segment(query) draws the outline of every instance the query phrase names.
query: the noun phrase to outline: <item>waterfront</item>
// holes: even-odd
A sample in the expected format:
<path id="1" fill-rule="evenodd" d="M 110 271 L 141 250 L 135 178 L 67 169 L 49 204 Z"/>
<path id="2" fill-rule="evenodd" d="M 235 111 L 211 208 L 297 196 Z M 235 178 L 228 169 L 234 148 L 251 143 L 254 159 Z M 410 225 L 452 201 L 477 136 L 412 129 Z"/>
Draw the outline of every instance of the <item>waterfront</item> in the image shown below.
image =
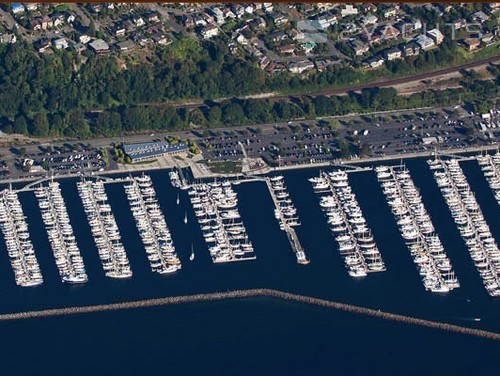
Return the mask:
<path id="1" fill-rule="evenodd" d="M 61 188 L 89 279 L 86 284 L 69 286 L 61 283 L 34 194 L 30 192 L 21 192 L 19 197 L 28 219 L 31 236 L 44 278 L 44 284 L 33 289 L 16 287 L 4 244 L 0 241 L 0 292 L 2 313 L 62 307 L 112 303 L 160 297 L 252 288 L 271 288 L 415 317 L 500 332 L 498 316 L 500 301 L 488 296 L 443 198 L 424 159 L 408 160 L 407 165 L 460 281 L 461 287 L 444 295 L 426 292 L 392 215 L 374 171 L 349 173 L 349 181 L 386 264 L 387 270 L 358 281 L 349 277 L 308 178 L 319 175 L 318 168 L 284 172 L 285 182 L 301 221 L 297 234 L 310 261 L 310 265 L 299 265 L 287 239 L 274 215 L 274 205 L 265 182 L 242 183 L 233 187 L 238 196 L 239 209 L 258 260 L 220 265 L 213 265 L 186 191 L 179 191 L 171 186 L 167 171 L 150 172 L 160 205 L 164 214 L 183 268 L 175 274 L 161 275 L 152 272 L 131 212 L 128 205 L 123 183 L 105 184 L 106 190 L 134 276 L 126 280 L 115 280 L 105 277 L 76 186 L 76 179 L 61 179 Z M 272 312 L 290 306 L 261 298 L 235 302 L 202 303 L 210 312 L 222 311 L 225 319 L 213 313 L 211 326 L 206 333 L 219 327 L 221 341 L 229 341 L 240 322 L 243 331 L 267 321 L 258 315 L 265 315 L 273 323 Z M 180 316 L 191 310 L 197 311 L 201 305 L 190 304 L 180 308 L 167 307 L 128 312 L 85 315 L 89 326 L 101 327 L 115 315 L 147 321 L 149 315 L 165 315 L 169 318 L 152 325 L 151 340 L 172 325 L 172 320 L 199 328 L 195 318 L 184 321 Z M 476 161 L 460 162 L 495 238 L 500 240 L 500 229 L 498 225 L 498 205 Z M 391 327 L 377 320 L 356 316 L 347 320 L 353 335 L 367 341 L 380 334 L 367 326 Z M 291 313 L 288 330 L 293 331 L 307 318 Z M 312 320 L 318 314 L 315 308 L 296 308 Z M 248 338 L 248 346 L 259 347 L 261 337 L 256 333 Z M 33 323 L 2 323 L 3 327 L 31 328 Z M 404 333 L 425 337 L 427 329 L 410 329 Z M 55 322 L 53 318 L 32 320 L 36 323 Z M 238 317 L 228 316 L 227 306 L 231 306 Z M 328 320 L 334 320 L 338 313 L 324 313 Z M 195 260 L 189 261 L 192 243 L 196 256 Z M 326 327 L 347 332 L 330 322 Z M 309 338 L 314 334 L 303 331 L 300 338 Z M 63 318 L 64 323 L 84 318 Z M 456 335 L 438 334 L 450 340 Z M 130 323 L 130 330 L 140 330 Z M 268 315 L 263 307 L 271 307 Z M 136 333 L 136 338 L 143 338 L 143 334 Z M 182 330 L 178 329 L 177 337 L 182 335 Z M 176 203 L 178 191 L 180 203 Z"/>

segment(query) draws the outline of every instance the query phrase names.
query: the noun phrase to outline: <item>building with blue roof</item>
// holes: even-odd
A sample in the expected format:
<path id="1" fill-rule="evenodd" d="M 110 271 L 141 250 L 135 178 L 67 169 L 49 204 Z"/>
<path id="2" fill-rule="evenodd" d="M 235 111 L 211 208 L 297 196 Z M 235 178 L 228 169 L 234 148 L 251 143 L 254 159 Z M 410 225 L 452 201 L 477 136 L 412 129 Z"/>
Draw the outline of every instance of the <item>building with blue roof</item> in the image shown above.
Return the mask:
<path id="1" fill-rule="evenodd" d="M 14 3 L 12 4 L 11 5 L 11 9 L 13 14 L 17 14 L 22 13 L 25 11 L 25 7 L 20 3 Z"/>
<path id="2" fill-rule="evenodd" d="M 156 160 L 158 157 L 169 154 L 175 154 L 188 151 L 187 145 L 182 142 L 172 145 L 167 141 L 163 141 L 159 142 L 152 142 L 123 145 L 123 149 L 126 155 L 130 157 L 133 163 Z"/>

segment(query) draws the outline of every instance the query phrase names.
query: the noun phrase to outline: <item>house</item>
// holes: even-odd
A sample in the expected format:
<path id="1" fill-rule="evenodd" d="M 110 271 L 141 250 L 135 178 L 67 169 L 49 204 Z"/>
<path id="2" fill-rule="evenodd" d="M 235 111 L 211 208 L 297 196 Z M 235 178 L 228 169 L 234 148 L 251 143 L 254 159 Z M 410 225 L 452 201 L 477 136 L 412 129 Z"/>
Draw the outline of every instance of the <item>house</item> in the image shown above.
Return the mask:
<path id="1" fill-rule="evenodd" d="M 91 39 L 89 36 L 84 34 L 85 35 L 81 35 L 79 38 L 80 43 L 84 44 L 88 43 Z"/>
<path id="2" fill-rule="evenodd" d="M 42 23 L 41 18 L 35 18 L 30 21 L 30 25 L 32 30 L 37 31 L 42 30 Z"/>
<path id="3" fill-rule="evenodd" d="M 354 7 L 354 6 L 350 4 L 346 4 L 345 7 L 346 8 L 341 9 L 341 14 L 342 18 L 349 16 L 356 15 L 358 14 L 358 9 Z"/>
<path id="4" fill-rule="evenodd" d="M 269 57 L 265 56 L 261 58 L 259 62 L 259 65 L 261 69 L 265 69 L 271 62 L 271 59 Z"/>
<path id="5" fill-rule="evenodd" d="M 329 14 L 325 14 L 323 15 L 317 16 L 313 21 L 313 27 L 314 25 L 317 29 L 321 29 L 325 30 L 329 27 L 337 23 L 337 17 L 334 15 Z"/>
<path id="6" fill-rule="evenodd" d="M 377 23 L 378 19 L 376 16 L 372 15 L 367 15 L 363 17 L 362 16 L 361 23 L 366 26 L 367 25 L 373 25 Z"/>
<path id="7" fill-rule="evenodd" d="M 68 24 L 72 24 L 76 19 L 76 16 L 72 14 L 69 14 L 66 19 L 66 21 Z"/>
<path id="8" fill-rule="evenodd" d="M 393 26 L 389 24 L 386 25 L 379 28 L 378 28 L 376 33 L 380 36 L 383 41 L 388 41 L 397 39 L 401 34 L 399 30 Z"/>
<path id="9" fill-rule="evenodd" d="M 289 31 L 288 32 L 289 37 L 293 40 L 301 40 L 305 38 L 305 34 L 302 31 L 293 29 Z"/>
<path id="10" fill-rule="evenodd" d="M 14 15 L 23 13 L 25 12 L 25 8 L 22 4 L 18 3 L 13 3 L 15 4 L 11 4 L 11 10 Z"/>
<path id="11" fill-rule="evenodd" d="M 110 30 L 110 31 L 114 36 L 119 37 L 124 36 L 126 31 L 124 27 L 120 25 L 114 25 Z"/>
<path id="12" fill-rule="evenodd" d="M 401 48 L 404 55 L 406 57 L 418 55 L 420 52 L 420 47 L 414 42 L 409 42 Z"/>
<path id="13" fill-rule="evenodd" d="M 356 55 L 357 56 L 361 56 L 369 51 L 369 45 L 365 43 L 364 43 L 359 39 L 355 39 L 354 41 L 350 42 L 350 45 L 351 47 L 354 51 Z"/>
<path id="14" fill-rule="evenodd" d="M 268 36 L 270 40 L 275 43 L 283 40 L 287 37 L 285 33 L 281 31 L 276 30 L 272 32 Z"/>
<path id="15" fill-rule="evenodd" d="M 116 43 L 116 47 L 121 51 L 127 51 L 132 50 L 135 46 L 135 45 L 132 41 L 127 39 L 127 40 Z"/>
<path id="16" fill-rule="evenodd" d="M 494 39 L 494 35 L 491 33 L 485 33 L 481 38 L 481 42 L 485 44 L 486 45 L 488 45 L 492 43 Z"/>
<path id="17" fill-rule="evenodd" d="M 265 21 L 262 17 L 258 17 L 254 19 L 248 24 L 254 29 L 259 29 L 264 28 L 266 27 L 266 23 Z"/>
<path id="18" fill-rule="evenodd" d="M 160 22 L 158 14 L 154 12 L 150 12 L 152 13 L 149 13 L 144 16 L 147 22 L 152 23 Z"/>
<path id="19" fill-rule="evenodd" d="M 398 60 L 402 58 L 402 52 L 399 48 L 395 47 L 393 47 L 388 49 L 383 52 L 383 55 L 387 61 L 391 61 Z"/>
<path id="20" fill-rule="evenodd" d="M 288 19 L 282 14 L 274 13 L 272 13 L 269 15 L 276 27 L 278 27 L 288 23 Z"/>
<path id="21" fill-rule="evenodd" d="M 315 62 L 316 69 L 321 72 L 325 71 L 329 66 L 333 65 L 338 64 L 338 61 L 330 60 L 331 59 L 328 59 L 324 60 L 320 60 Z"/>
<path id="22" fill-rule="evenodd" d="M 314 68 L 314 63 L 308 60 L 302 60 L 304 61 L 294 62 L 290 63 L 288 69 L 290 72 L 300 74 L 306 71 Z"/>
<path id="23" fill-rule="evenodd" d="M 27 10 L 31 12 L 36 11 L 38 8 L 38 3 L 25 3 L 24 5 L 26 9 Z"/>
<path id="24" fill-rule="evenodd" d="M 91 11 L 95 13 L 99 13 L 101 10 L 101 4 L 97 3 L 92 3 L 88 5 L 90 6 L 89 7 Z"/>
<path id="25" fill-rule="evenodd" d="M 168 37 L 161 33 L 157 33 L 152 35 L 152 39 L 157 45 L 166 46 L 170 45 L 172 42 L 172 40 L 168 38 Z"/>
<path id="26" fill-rule="evenodd" d="M 245 6 L 244 4 L 244 9 L 245 13 L 249 14 L 253 14 L 255 10 L 255 6 L 252 4 L 246 4 Z"/>
<path id="27" fill-rule="evenodd" d="M 418 35 L 415 39 L 415 41 L 418 45 L 423 51 L 426 51 L 432 48 L 436 45 L 433 39 L 427 36 L 428 35 L 420 34 L 422 35 Z"/>
<path id="28" fill-rule="evenodd" d="M 35 50 L 36 49 L 39 53 L 43 53 L 45 52 L 49 49 L 51 45 L 50 41 L 46 38 L 42 38 L 38 40 L 34 43 Z"/>
<path id="29" fill-rule="evenodd" d="M 69 47 L 69 45 L 68 41 L 64 38 L 60 38 L 53 40 L 53 42 L 52 43 L 55 48 L 59 50 L 61 49 L 65 49 Z"/>
<path id="30" fill-rule="evenodd" d="M 395 17 L 397 13 L 397 11 L 395 7 L 390 7 L 382 11 L 383 17 L 387 19 L 388 18 Z"/>
<path id="31" fill-rule="evenodd" d="M 293 54 L 296 48 L 297 47 L 293 44 L 289 44 L 289 45 L 280 46 L 279 49 L 280 53 L 285 54 Z"/>
<path id="32" fill-rule="evenodd" d="M 312 51 L 316 46 L 316 42 L 315 42 L 311 40 L 301 44 L 300 47 L 302 51 L 303 51 L 307 54 L 311 53 Z"/>
<path id="33" fill-rule="evenodd" d="M 452 31 L 453 30 L 459 30 L 464 28 L 467 26 L 467 22 L 466 20 L 462 18 L 451 22 Z"/>
<path id="34" fill-rule="evenodd" d="M 64 24 L 65 20 L 65 18 L 63 14 L 55 14 L 57 15 L 52 15 L 51 18 L 52 23 L 53 27 L 57 27 Z"/>
<path id="35" fill-rule="evenodd" d="M 377 6 L 371 3 L 362 3 L 358 5 L 361 9 L 363 13 L 367 13 L 371 12 L 376 13 L 378 9 Z"/>
<path id="36" fill-rule="evenodd" d="M 404 38 L 409 35 L 414 33 L 416 31 L 413 22 L 409 22 L 408 20 L 404 20 L 404 21 L 397 22 L 394 26 Z"/>
<path id="37" fill-rule="evenodd" d="M 190 29 L 194 27 L 195 27 L 195 22 L 193 17 L 191 16 L 185 16 L 183 19 L 183 23 L 185 28 Z"/>
<path id="38" fill-rule="evenodd" d="M 133 23 L 138 27 L 141 27 L 145 25 L 145 22 L 143 18 L 141 17 L 135 17 L 133 18 L 132 19 Z"/>
<path id="39" fill-rule="evenodd" d="M 139 34 L 135 34 L 132 36 L 132 40 L 133 40 L 141 46 L 145 46 L 147 43 L 148 39 L 142 34 L 138 33 Z"/>
<path id="40" fill-rule="evenodd" d="M 81 54 L 86 48 L 82 43 L 78 42 L 72 42 L 72 47 L 75 51 L 77 54 Z"/>
<path id="41" fill-rule="evenodd" d="M 274 4 L 272 3 L 263 3 L 262 5 L 262 9 L 265 13 L 269 13 L 273 12 L 274 8 Z"/>
<path id="42" fill-rule="evenodd" d="M 377 44 L 382 42 L 382 37 L 379 35 L 381 34 L 375 33 L 363 32 L 360 37 L 362 41 L 363 41 L 371 45 Z"/>
<path id="43" fill-rule="evenodd" d="M 366 60 L 367 65 L 371 68 L 375 69 L 380 67 L 384 64 L 384 60 L 382 56 L 378 55 L 376 56 L 375 56 Z"/>
<path id="44" fill-rule="evenodd" d="M 237 43 L 238 42 L 239 44 L 246 45 L 248 44 L 248 39 L 243 36 L 243 35 L 239 33 L 239 35 L 238 33 L 235 39 Z"/>
<path id="45" fill-rule="evenodd" d="M 442 43 L 444 39 L 444 35 L 437 29 L 432 29 L 427 32 L 427 35 L 433 40 L 436 45 L 438 45 Z"/>
<path id="46" fill-rule="evenodd" d="M 98 54 L 107 54 L 109 51 L 109 47 L 107 43 L 101 39 L 97 39 L 89 43 L 89 47 L 95 52 Z"/>
<path id="47" fill-rule="evenodd" d="M 480 11 L 479 11 L 471 15 L 472 20 L 473 20 L 482 24 L 482 23 L 486 22 L 489 18 L 484 12 Z"/>
<path id="48" fill-rule="evenodd" d="M 209 39 L 219 34 L 219 29 L 215 26 L 206 26 L 208 27 L 204 27 L 201 31 L 201 36 L 205 39 Z"/>
<path id="49" fill-rule="evenodd" d="M 244 16 L 245 12 L 245 8 L 240 4 L 232 4 L 230 8 L 237 18 L 240 18 Z"/>
<path id="50" fill-rule="evenodd" d="M 230 18 L 235 19 L 236 17 L 236 15 L 232 12 L 230 8 L 225 8 L 221 10 L 225 19 Z"/>
<path id="51" fill-rule="evenodd" d="M 214 16 L 215 20 L 216 23 L 219 24 L 219 25 L 224 23 L 225 21 L 224 13 L 223 13 L 221 9 L 217 7 L 213 7 L 208 9 L 207 12 L 209 12 Z"/>
<path id="52" fill-rule="evenodd" d="M 476 38 L 465 38 L 462 42 L 462 43 L 465 47 L 467 50 L 472 51 L 477 50 L 480 46 L 481 42 L 480 39 Z"/>
<path id="53" fill-rule="evenodd" d="M 17 42 L 17 39 L 16 35 L 12 34 L 0 34 L 0 44 L 13 44 Z"/>

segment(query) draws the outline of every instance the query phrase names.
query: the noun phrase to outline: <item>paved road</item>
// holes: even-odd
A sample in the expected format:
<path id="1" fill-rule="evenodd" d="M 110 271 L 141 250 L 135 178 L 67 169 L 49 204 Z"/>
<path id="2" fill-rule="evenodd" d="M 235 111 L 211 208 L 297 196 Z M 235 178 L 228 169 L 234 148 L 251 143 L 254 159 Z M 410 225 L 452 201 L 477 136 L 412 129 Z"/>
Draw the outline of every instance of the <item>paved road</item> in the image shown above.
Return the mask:
<path id="1" fill-rule="evenodd" d="M 327 88 L 307 93 L 308 96 L 312 97 L 324 95 L 333 95 L 344 94 L 350 91 L 358 91 L 364 89 L 378 87 L 390 87 L 401 84 L 422 81 L 420 80 L 429 79 L 437 77 L 464 69 L 468 69 L 482 66 L 496 62 L 500 62 L 500 56 L 496 55 L 485 59 L 456 66 L 444 68 L 432 71 L 394 79 L 386 80 L 382 80 L 370 83 L 354 85 L 349 87 L 339 88 Z M 167 105 L 176 108 L 197 108 L 205 106 L 204 101 L 189 100 L 191 101 L 146 102 L 139 105 L 156 106 L 163 106 Z M 272 93 L 268 95 L 259 94 L 258 96 L 264 96 L 269 99 L 287 99 L 291 97 L 302 96 L 307 94 L 300 92 L 285 95 Z M 221 98 L 213 101 L 221 101 L 229 98 Z M 255 96 L 248 96 L 245 98 L 251 98 Z"/>

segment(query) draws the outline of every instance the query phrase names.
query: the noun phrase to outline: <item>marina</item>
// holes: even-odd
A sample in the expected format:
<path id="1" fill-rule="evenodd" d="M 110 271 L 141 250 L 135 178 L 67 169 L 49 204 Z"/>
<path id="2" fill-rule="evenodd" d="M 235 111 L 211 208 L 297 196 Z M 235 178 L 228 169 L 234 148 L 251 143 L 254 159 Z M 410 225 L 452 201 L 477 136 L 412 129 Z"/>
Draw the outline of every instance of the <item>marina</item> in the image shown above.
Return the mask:
<path id="1" fill-rule="evenodd" d="M 487 154 L 478 156 L 477 160 L 486 179 L 491 189 L 498 204 L 500 205 L 500 152 L 495 153 L 497 154 L 491 155 Z"/>
<path id="2" fill-rule="evenodd" d="M 108 203 L 107 195 L 102 181 L 83 180 L 77 183 L 77 187 L 94 238 L 105 275 L 112 278 L 128 278 L 132 277 L 132 271 L 123 245 L 121 241 L 121 236 L 112 211 L 111 207 Z"/>
<path id="3" fill-rule="evenodd" d="M 435 233 L 435 229 L 431 219 L 424 206 L 419 192 L 415 185 L 409 173 L 404 166 L 395 167 L 379 166 L 376 169 L 377 176 L 402 236 L 409 250 L 420 275 L 425 289 L 437 293 L 445 293 L 460 286 L 450 261 L 445 252 L 439 236 Z"/>
<path id="4" fill-rule="evenodd" d="M 125 189 L 129 203 L 151 267 L 152 271 L 161 274 L 173 273 L 181 269 L 181 262 L 177 256 L 171 235 L 166 223 L 165 219 L 157 200 L 155 191 L 150 177 L 144 174 L 141 176 L 130 178 L 129 183 L 125 185 Z"/>
<path id="5" fill-rule="evenodd" d="M 16 285 L 25 287 L 36 286 L 43 283 L 43 279 L 36 255 L 31 241 L 27 222 L 16 192 L 10 188 L 3 190 L 0 194 L 0 226 L 3 233 L 8 254 L 14 274 Z"/>
<path id="6" fill-rule="evenodd" d="M 276 218 L 279 222 L 280 229 L 285 232 L 297 259 L 297 263 L 304 265 L 310 263 L 309 262 L 301 245 L 297 235 L 293 227 L 300 226 L 300 222 L 298 217 L 297 210 L 293 204 L 284 184 L 284 177 L 280 175 L 276 176 L 266 177 L 265 181 L 274 203 L 275 208 L 274 212 Z"/>
<path id="7" fill-rule="evenodd" d="M 66 208 L 66 206 L 58 182 L 51 181 L 46 185 L 41 185 L 34 190 L 38 203 L 58 270 L 62 281 L 66 283 L 85 283 L 88 279 L 83 259 L 76 241 Z"/>
<path id="8" fill-rule="evenodd" d="M 482 280 L 485 288 L 490 296 L 500 296 L 500 252 L 494 238 L 463 172 L 457 159 L 444 160 L 438 157 L 427 161 L 436 182 L 439 187 L 454 220 L 467 247 Z"/>
<path id="9" fill-rule="evenodd" d="M 350 276 L 357 278 L 366 277 L 368 272 L 380 272 L 386 270 L 381 254 L 376 244 L 371 230 L 368 226 L 353 192 L 349 185 L 347 173 L 341 169 L 330 172 L 321 172 L 319 177 L 315 177 L 308 179 L 313 185 L 314 192 L 319 195 L 321 207 L 326 215 L 330 229 L 338 243 L 340 253 Z"/>
<path id="10" fill-rule="evenodd" d="M 192 206 L 202 231 L 205 242 L 208 247 L 213 263 L 221 263 L 250 260 L 256 260 L 253 246 L 249 239 L 237 207 L 238 201 L 236 194 L 232 188 L 229 181 L 202 183 L 192 185 L 188 192 Z"/>

